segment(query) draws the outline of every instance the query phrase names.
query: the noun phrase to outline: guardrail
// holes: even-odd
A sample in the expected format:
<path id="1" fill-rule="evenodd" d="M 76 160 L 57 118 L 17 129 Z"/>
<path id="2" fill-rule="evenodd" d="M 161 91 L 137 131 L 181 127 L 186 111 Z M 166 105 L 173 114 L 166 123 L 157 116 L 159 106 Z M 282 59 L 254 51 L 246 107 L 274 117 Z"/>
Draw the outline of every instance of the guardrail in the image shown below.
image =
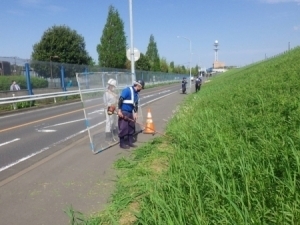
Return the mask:
<path id="1" fill-rule="evenodd" d="M 80 93 L 84 93 L 84 94 L 88 93 L 92 93 L 106 90 L 106 88 L 96 88 L 92 89 L 88 89 L 79 91 L 80 90 L 72 91 L 67 91 L 52 93 L 48 93 L 35 95 L 17 96 L 8 97 L 4 98 L 0 98 L 0 105 L 7 104 L 15 103 L 20 102 L 37 100 L 46 99 L 50 98 L 63 97 L 74 95 L 79 95 Z M 124 87 L 120 87 L 120 88 L 124 88 L 125 86 Z"/>
<path id="2" fill-rule="evenodd" d="M 20 102 L 30 101 L 46 99 L 50 98 L 63 97 L 74 95 L 80 95 L 80 93 L 84 94 L 89 93 L 100 92 L 102 91 L 103 92 L 107 89 L 102 87 L 103 88 L 96 88 L 86 89 L 79 91 L 80 90 L 75 90 L 56 92 L 48 93 L 31 95 L 15 96 L 10 97 L 0 98 L 0 105 L 9 104 Z M 150 84 L 158 84 L 162 83 L 177 82 L 175 81 L 165 81 L 161 82 L 154 82 Z M 124 85 L 118 87 L 117 89 L 121 90 L 127 86 L 129 86 L 124 84 Z"/>

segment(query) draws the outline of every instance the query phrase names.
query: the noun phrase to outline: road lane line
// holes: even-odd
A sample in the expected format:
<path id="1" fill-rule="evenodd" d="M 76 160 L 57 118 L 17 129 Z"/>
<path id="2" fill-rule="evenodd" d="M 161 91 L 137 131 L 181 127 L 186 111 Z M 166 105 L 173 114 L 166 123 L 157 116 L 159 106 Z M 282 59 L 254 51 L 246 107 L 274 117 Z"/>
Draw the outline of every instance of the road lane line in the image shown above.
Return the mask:
<path id="1" fill-rule="evenodd" d="M 51 119 L 66 115 L 67 115 L 77 112 L 81 111 L 84 109 L 80 109 L 72 111 L 66 113 L 60 114 L 53 116 L 38 120 L 26 123 L 16 126 L 8 128 L 6 128 L 2 130 L 0 130 L 0 133 L 3 132 L 18 128 L 22 127 L 36 123 L 45 121 Z M 85 109 L 96 107 L 100 105 L 94 105 L 96 106 L 92 106 Z"/>
<path id="2" fill-rule="evenodd" d="M 13 166 L 30 158 L 47 150 L 54 146 L 64 142 L 70 139 L 75 137 L 80 134 L 85 132 L 89 129 L 91 129 L 102 124 L 106 122 L 105 120 L 101 122 L 83 130 L 69 136 L 55 143 L 51 144 L 51 145 L 40 150 L 27 156 L 20 159 L 15 162 L 1 168 L 0 167 L 0 172 L 1 172 Z M 145 106 L 149 104 L 162 98 L 166 97 L 170 95 L 178 92 L 179 91 L 174 91 L 172 92 L 171 92 L 166 95 L 161 96 L 157 98 L 147 102 L 141 105 L 141 106 Z M 0 181 L 0 185 L 1 187 L 1 183 Z M 77 109 L 76 111 L 78 111 Z M 0 131 L 1 133 L 1 129 Z"/>
<path id="3" fill-rule="evenodd" d="M 36 152 L 22 158 L 8 165 L 1 168 L 0 167 L 0 172 L 1 172 L 24 161 L 49 149 L 52 147 L 62 143 L 70 139 L 75 137 L 80 134 L 85 132 L 89 129 L 84 129 L 61 140 L 46 147 Z M 88 128 L 91 129 L 102 124 L 106 122 L 105 120 L 101 122 L 90 127 Z"/>
<path id="4" fill-rule="evenodd" d="M 81 111 L 84 109 L 80 109 L 76 110 L 61 114 L 57 115 L 42 119 L 34 121 L 33 121 L 26 123 L 11 127 L 0 130 L 0 133 L 11 130 L 15 129 L 29 125 L 48 120 L 62 116 L 71 114 L 77 112 Z M 168 89 L 164 89 L 166 90 L 162 89 L 164 88 L 160 89 L 157 91 L 161 90 L 165 90 L 163 91 L 163 92 L 167 92 L 171 90 Z M 87 107 L 86 109 L 100 106 L 98 105 L 93 105 L 95 106 Z M 150 93 L 154 92 L 154 94 L 157 90 L 155 91 L 149 92 Z M 145 98 L 144 96 L 142 97 L 141 95 L 141 99 Z M 99 105 L 104 105 L 102 104 L 101 104 Z M 161 91 L 160 93 L 162 93 Z M 174 93 L 173 91 L 172 93 Z"/>
<path id="5" fill-rule="evenodd" d="M 44 121 L 55 118 L 66 115 L 72 114 L 72 113 L 81 111 L 84 109 L 78 109 L 80 110 L 76 110 L 69 112 L 53 116 L 38 120 L 26 123 L 16 126 L 8 128 L 1 130 L 0 129 L 0 133 L 3 132 L 18 128 L 26 126 L 32 124 Z"/>
<path id="6" fill-rule="evenodd" d="M 19 139 L 21 138 L 17 138 L 10 141 L 6 142 L 0 144 L 0 147 L 14 142 L 17 141 L 21 140 Z"/>
<path id="7" fill-rule="evenodd" d="M 56 132 L 56 130 L 42 129 L 41 130 L 37 130 L 37 132 L 48 133 Z"/>
<path id="8" fill-rule="evenodd" d="M 33 111 L 28 110 L 30 111 L 19 112 L 15 114 L 15 113 L 7 115 L 2 116 L 1 115 L 0 120 L 12 117 L 14 117 L 27 114 L 31 113 Z M 45 107 L 47 108 L 41 108 L 35 109 L 35 112 L 40 112 L 44 111 L 49 110 L 49 107 Z M 59 105 L 55 106 L 49 106 L 54 109 L 63 107 L 66 105 Z M 67 104 L 69 105 L 81 104 L 83 102 L 79 101 L 78 102 L 70 103 Z"/>
<path id="9" fill-rule="evenodd" d="M 48 126 L 43 127 L 43 128 L 47 128 L 59 126 L 68 124 L 81 121 L 86 120 L 84 118 L 82 119 L 80 119 L 66 122 L 62 123 L 60 123 Z"/>
<path id="10" fill-rule="evenodd" d="M 159 97 L 151 100 L 145 103 L 141 104 L 141 108 L 143 106 L 145 106 L 149 104 L 162 98 L 166 97 L 170 95 L 178 92 L 179 91 L 175 91 L 171 92 L 165 95 Z"/>

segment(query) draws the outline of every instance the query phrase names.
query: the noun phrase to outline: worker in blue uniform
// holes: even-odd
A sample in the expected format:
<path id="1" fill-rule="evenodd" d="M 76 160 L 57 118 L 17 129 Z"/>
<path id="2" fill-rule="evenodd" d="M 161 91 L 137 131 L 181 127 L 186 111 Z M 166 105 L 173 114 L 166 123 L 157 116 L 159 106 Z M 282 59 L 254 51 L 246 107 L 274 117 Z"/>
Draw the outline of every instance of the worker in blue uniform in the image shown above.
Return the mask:
<path id="1" fill-rule="evenodd" d="M 119 115 L 118 123 L 120 144 L 120 148 L 124 149 L 128 149 L 131 147 L 135 147 L 137 146 L 133 144 L 134 140 L 135 126 L 135 121 L 137 120 L 138 116 L 138 108 L 139 96 L 139 92 L 144 88 L 145 84 L 143 80 L 139 80 L 134 82 L 133 86 L 123 89 L 118 102 L 118 117 Z M 128 143 L 126 143 L 126 138 L 128 141 Z"/>

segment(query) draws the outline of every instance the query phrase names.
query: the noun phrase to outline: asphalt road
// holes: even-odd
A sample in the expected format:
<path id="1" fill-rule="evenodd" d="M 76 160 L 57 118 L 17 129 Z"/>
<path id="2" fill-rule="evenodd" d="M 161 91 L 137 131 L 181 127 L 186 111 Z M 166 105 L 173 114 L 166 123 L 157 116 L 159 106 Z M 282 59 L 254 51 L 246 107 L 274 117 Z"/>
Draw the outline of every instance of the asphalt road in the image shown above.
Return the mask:
<path id="1" fill-rule="evenodd" d="M 73 140 L 77 138 L 81 135 L 86 135 L 86 123 L 83 111 L 83 105 L 87 108 L 94 124 L 99 124 L 99 129 L 104 131 L 105 121 L 104 109 L 102 102 L 87 102 L 83 104 L 79 102 L 23 112 L 15 114 L 0 116 L 0 181 L 26 168 L 45 157 L 46 157 L 67 146 Z M 140 94 L 140 105 L 142 106 L 159 98 L 162 98 L 180 90 L 180 82 L 175 84 L 152 88 L 143 90 Z"/>

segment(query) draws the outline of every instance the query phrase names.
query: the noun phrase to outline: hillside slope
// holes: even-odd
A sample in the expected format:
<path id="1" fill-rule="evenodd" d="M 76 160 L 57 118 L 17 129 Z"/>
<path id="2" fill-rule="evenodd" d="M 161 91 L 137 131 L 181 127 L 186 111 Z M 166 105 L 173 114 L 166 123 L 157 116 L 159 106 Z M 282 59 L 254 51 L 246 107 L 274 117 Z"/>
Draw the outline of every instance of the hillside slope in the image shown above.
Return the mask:
<path id="1" fill-rule="evenodd" d="M 91 218 L 90 224 L 175 224 L 231 224 L 299 224 L 300 218 L 300 100 L 300 81 L 300 48 L 298 47 L 282 55 L 257 64 L 227 72 L 214 78 L 210 82 L 203 85 L 200 92 L 191 94 L 168 124 L 166 135 L 136 150 L 130 159 L 121 159 L 115 164 L 122 174 L 119 179 L 116 191 L 112 198 L 110 207 L 99 216 Z"/>

